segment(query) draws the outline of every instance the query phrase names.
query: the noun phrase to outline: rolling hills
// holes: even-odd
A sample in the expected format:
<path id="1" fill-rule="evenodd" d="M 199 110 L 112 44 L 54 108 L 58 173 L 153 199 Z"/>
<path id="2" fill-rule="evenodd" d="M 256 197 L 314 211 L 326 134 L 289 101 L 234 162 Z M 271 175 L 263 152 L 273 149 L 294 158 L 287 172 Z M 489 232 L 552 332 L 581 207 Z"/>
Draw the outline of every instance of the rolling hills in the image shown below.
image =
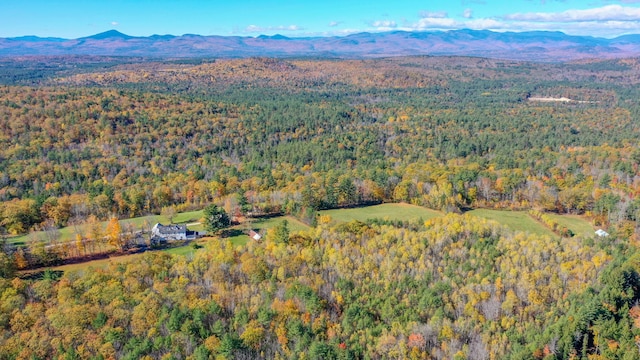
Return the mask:
<path id="1" fill-rule="evenodd" d="M 567 35 L 560 32 L 498 32 L 462 29 L 449 31 L 417 32 L 397 31 L 378 33 L 359 33 L 343 36 L 290 38 L 282 35 L 250 37 L 232 36 L 207 36 L 187 34 L 181 36 L 167 35 L 154 35 L 146 37 L 130 36 L 114 30 L 76 39 L 44 38 L 29 36 L 10 38 L 0 38 L 0 56 L 67 55 L 133 56 L 152 57 L 247 57 L 258 56 L 281 57 L 309 57 L 367 58 L 414 55 L 447 55 L 472 56 L 520 60 L 561 61 L 589 58 L 620 58 L 640 55 L 640 43 L 637 36 L 627 35 L 611 39 Z"/>

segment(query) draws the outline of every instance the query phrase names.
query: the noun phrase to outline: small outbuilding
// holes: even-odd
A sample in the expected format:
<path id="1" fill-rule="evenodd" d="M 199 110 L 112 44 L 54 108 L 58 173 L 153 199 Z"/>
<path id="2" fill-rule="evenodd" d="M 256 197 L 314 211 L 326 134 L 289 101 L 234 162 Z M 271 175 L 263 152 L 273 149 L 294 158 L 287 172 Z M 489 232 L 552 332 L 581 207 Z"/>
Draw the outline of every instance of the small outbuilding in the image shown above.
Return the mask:
<path id="1" fill-rule="evenodd" d="M 599 230 L 595 231 L 595 234 L 600 237 L 605 237 L 609 236 L 609 233 L 608 233 L 602 229 L 597 229 Z"/>
<path id="2" fill-rule="evenodd" d="M 254 240 L 257 241 L 261 240 L 262 236 L 262 235 L 253 230 L 250 230 L 249 233 L 249 237 Z"/>

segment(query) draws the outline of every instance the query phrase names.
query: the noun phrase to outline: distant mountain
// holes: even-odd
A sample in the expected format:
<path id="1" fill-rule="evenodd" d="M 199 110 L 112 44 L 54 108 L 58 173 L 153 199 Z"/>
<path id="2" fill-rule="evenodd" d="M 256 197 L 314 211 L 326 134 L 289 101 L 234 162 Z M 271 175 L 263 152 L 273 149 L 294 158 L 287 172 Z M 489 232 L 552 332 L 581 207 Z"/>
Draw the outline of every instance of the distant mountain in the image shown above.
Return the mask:
<path id="1" fill-rule="evenodd" d="M 9 38 L 7 40 L 19 41 L 30 42 L 60 42 L 67 41 L 67 39 L 60 38 L 50 37 L 43 38 L 35 36 L 23 36 L 19 37 Z"/>
<path id="2" fill-rule="evenodd" d="M 443 32 L 416 32 L 396 31 L 380 33 L 359 33 L 341 37 L 322 37 L 292 38 L 280 35 L 251 37 L 229 36 L 205 36 L 190 34 L 180 36 L 166 35 L 154 35 L 147 37 L 135 37 L 113 30 L 77 39 L 42 38 L 31 36 L 8 38 L 0 38 L 0 56 L 63 55 L 127 56 L 183 58 L 188 57 L 241 57 L 262 56 L 275 57 L 312 56 L 358 58 L 416 55 L 453 55 L 511 59 L 518 60 L 563 61 L 587 58 L 614 58 L 640 56 L 640 35 L 627 35 L 612 39 L 567 35 L 560 32 L 498 32 L 462 29 Z"/>
<path id="3" fill-rule="evenodd" d="M 104 32 L 87 37 L 81 38 L 80 39 L 80 40 L 87 39 L 99 40 L 116 39 L 121 39 L 125 40 L 134 39 L 135 37 L 124 34 L 116 30 L 110 30 L 105 32 Z"/>

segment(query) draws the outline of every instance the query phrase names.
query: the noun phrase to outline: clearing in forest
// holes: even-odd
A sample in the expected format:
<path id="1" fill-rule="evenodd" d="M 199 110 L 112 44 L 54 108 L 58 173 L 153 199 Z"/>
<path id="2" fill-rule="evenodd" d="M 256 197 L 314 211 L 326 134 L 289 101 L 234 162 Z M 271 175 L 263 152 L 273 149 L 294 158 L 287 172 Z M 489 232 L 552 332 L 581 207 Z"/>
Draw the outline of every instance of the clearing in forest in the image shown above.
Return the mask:
<path id="1" fill-rule="evenodd" d="M 540 235 L 544 235 L 552 237 L 558 237 L 552 231 L 533 219 L 524 211 L 493 210 L 491 209 L 477 209 L 467 212 L 471 215 L 484 218 L 495 221 L 515 231 L 527 232 L 533 234 Z"/>
<path id="2" fill-rule="evenodd" d="M 353 220 L 364 221 L 375 218 L 404 221 L 407 220 L 417 220 L 421 218 L 425 221 L 437 217 L 444 216 L 441 212 L 414 205 L 399 203 L 384 204 L 357 208 L 340 209 L 326 210 L 320 211 L 320 215 L 327 215 L 331 216 L 334 222 L 348 222 Z"/>
<path id="3" fill-rule="evenodd" d="M 571 230 L 575 235 L 579 237 L 584 238 L 594 237 L 595 229 L 588 221 L 581 217 L 576 215 L 561 215 L 549 213 L 548 215 L 559 224 Z"/>

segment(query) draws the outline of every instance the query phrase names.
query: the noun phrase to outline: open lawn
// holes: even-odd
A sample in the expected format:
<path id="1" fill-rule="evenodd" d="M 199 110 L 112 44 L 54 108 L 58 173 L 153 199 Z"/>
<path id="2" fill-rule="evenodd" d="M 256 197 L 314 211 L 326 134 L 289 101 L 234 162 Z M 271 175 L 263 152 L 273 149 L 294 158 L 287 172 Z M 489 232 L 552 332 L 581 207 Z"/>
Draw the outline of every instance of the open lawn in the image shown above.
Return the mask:
<path id="1" fill-rule="evenodd" d="M 265 234 L 267 230 L 277 225 L 286 219 L 288 222 L 288 226 L 291 233 L 295 232 L 308 230 L 309 227 L 295 218 L 290 216 L 281 216 L 277 217 L 260 219 L 253 219 L 251 223 L 247 223 L 235 226 L 230 230 L 228 239 L 235 245 L 245 245 L 250 240 L 247 234 L 250 229 L 257 231 L 262 234 Z"/>
<path id="2" fill-rule="evenodd" d="M 17 246 L 27 246 L 32 238 L 41 239 L 48 239 L 48 237 L 44 231 L 38 231 L 32 233 L 18 236 L 8 237 L 8 243 L 13 244 Z M 75 230 L 73 226 L 70 226 L 59 229 L 59 242 L 67 242 L 74 241 L 75 237 Z M 106 222 L 104 222 L 104 226 L 106 227 Z"/>
<path id="3" fill-rule="evenodd" d="M 133 254 L 129 255 L 118 256 L 81 263 L 64 265 L 50 268 L 55 271 L 73 272 L 86 270 L 90 268 L 104 268 L 108 267 L 112 263 L 126 263 L 134 261 L 138 259 L 144 255 L 144 253 L 137 254 Z"/>
<path id="4" fill-rule="evenodd" d="M 566 215 L 548 214 L 549 216 L 561 225 L 569 229 L 577 236 L 582 238 L 595 237 L 595 230 L 591 224 L 588 221 L 581 217 L 576 215 Z"/>
<path id="5" fill-rule="evenodd" d="M 125 255 L 119 256 L 115 256 L 103 259 L 95 260 L 82 263 L 72 264 L 53 267 L 52 270 L 59 271 L 69 272 L 87 269 L 91 267 L 96 268 L 105 268 L 112 263 L 125 263 L 134 261 L 145 255 L 145 253 L 138 253 L 136 254 Z M 174 255 L 186 256 L 191 255 L 203 248 L 194 249 L 191 244 L 182 246 L 159 250 L 149 251 L 152 252 L 163 252 Z"/>
<path id="6" fill-rule="evenodd" d="M 331 216 L 334 222 L 348 222 L 354 220 L 364 221 L 375 218 L 394 220 L 416 220 L 421 218 L 424 220 L 442 216 L 443 214 L 437 211 L 418 206 L 407 204 L 384 204 L 358 208 L 340 209 L 326 210 L 320 211 L 320 215 L 327 215 Z"/>
<path id="7" fill-rule="evenodd" d="M 552 237 L 557 237 L 557 235 L 540 223 L 531 218 L 526 212 L 522 211 L 494 210 L 488 209 L 476 209 L 468 212 L 468 214 L 496 221 L 515 231 L 527 232 L 532 234 L 545 235 Z"/>
<path id="8" fill-rule="evenodd" d="M 163 215 L 150 215 L 146 216 L 120 220 L 120 225 L 124 228 L 129 225 L 133 226 L 134 230 L 140 230 L 147 231 L 157 223 L 168 224 L 171 222 Z M 203 210 L 178 213 L 176 214 L 173 220 L 174 224 L 186 224 L 199 222 L 203 215 Z M 7 242 L 20 246 L 24 246 L 28 244 L 29 239 L 33 236 L 43 239 L 47 239 L 46 233 L 40 231 L 35 233 L 20 236 L 10 237 Z M 69 226 L 59 229 L 59 242 L 70 242 L 75 240 L 75 236 L 76 230 L 74 226 Z M 204 230 L 203 225 L 202 224 L 189 226 L 189 230 L 199 231 Z M 103 229 L 106 228 L 107 222 L 102 222 Z M 83 231 L 81 226 L 79 231 Z M 148 225 L 148 229 L 144 228 Z"/>
<path id="9" fill-rule="evenodd" d="M 268 218 L 254 220 L 250 226 L 254 229 L 266 230 L 275 226 L 280 223 L 284 220 L 288 220 L 288 225 L 290 232 L 294 232 L 308 230 L 309 226 L 301 222 L 295 218 L 290 216 L 282 216 L 278 217 Z"/>

